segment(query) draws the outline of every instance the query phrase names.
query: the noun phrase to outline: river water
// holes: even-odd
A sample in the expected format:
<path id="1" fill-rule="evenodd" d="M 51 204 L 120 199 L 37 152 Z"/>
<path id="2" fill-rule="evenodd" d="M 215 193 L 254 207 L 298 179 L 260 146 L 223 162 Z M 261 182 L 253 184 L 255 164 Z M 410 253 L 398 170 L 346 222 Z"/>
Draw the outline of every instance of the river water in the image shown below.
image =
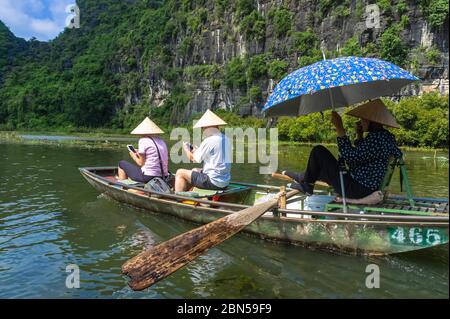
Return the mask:
<path id="1" fill-rule="evenodd" d="M 0 298 L 449 298 L 449 259 L 448 246 L 385 257 L 351 257 L 286 245 L 269 243 L 247 235 L 236 235 L 153 287 L 142 292 L 134 292 L 128 288 L 126 278 L 119 273 L 122 263 L 144 249 L 197 226 L 176 218 L 144 211 L 116 202 L 98 193 L 80 175 L 77 168 L 84 166 L 108 166 L 128 157 L 126 148 L 116 149 L 94 149 L 53 145 L 31 145 L 0 143 L 0 281 Z M 433 159 L 434 153 L 406 152 L 406 161 L 414 193 L 419 196 L 448 197 L 448 172 L 448 153 L 437 153 L 438 159 Z M 281 146 L 279 150 L 279 168 L 301 170 L 304 166 L 311 148 L 302 146 Z M 258 174 L 259 164 L 235 164 L 232 171 L 233 179 L 253 183 L 277 184 L 273 179 Z M 381 278 L 379 289 L 368 289 L 365 285 L 367 264 L 379 264 Z M 76 264 L 80 270 L 80 289 L 66 288 L 66 266 Z M 398 175 L 393 179 L 398 192 Z M 179 167 L 171 164 L 171 171 Z"/>

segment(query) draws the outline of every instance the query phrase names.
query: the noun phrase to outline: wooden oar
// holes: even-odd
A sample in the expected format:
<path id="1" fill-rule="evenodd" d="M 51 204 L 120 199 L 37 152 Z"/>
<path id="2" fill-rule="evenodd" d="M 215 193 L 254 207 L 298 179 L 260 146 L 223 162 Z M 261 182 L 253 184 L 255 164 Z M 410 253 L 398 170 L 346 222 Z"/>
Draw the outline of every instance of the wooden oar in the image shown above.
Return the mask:
<path id="1" fill-rule="evenodd" d="M 290 182 L 296 182 L 295 180 L 290 177 L 289 176 L 277 173 L 272 173 L 272 177 L 277 179 L 284 180 Z M 330 187 L 331 186 L 326 183 L 321 181 L 317 181 L 316 180 L 315 185 L 326 187 Z"/>
<path id="2" fill-rule="evenodd" d="M 299 192 L 294 190 L 287 194 L 279 193 L 276 197 L 265 202 L 242 210 L 234 213 L 175 237 L 152 248 L 143 252 L 124 263 L 122 267 L 122 273 L 130 276 L 129 286 L 134 290 L 142 290 L 150 286 L 171 274 L 211 248 L 231 237 L 269 210 L 277 204 L 280 196 L 284 195 L 288 198 L 293 196 Z"/>

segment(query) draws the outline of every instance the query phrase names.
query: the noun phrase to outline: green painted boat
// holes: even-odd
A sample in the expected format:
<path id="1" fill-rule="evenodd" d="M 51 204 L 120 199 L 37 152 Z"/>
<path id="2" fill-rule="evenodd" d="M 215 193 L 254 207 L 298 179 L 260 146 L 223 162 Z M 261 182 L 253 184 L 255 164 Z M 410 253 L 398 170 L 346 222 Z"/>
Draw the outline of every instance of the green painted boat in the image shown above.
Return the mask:
<path id="1" fill-rule="evenodd" d="M 255 235 L 266 240 L 287 243 L 311 248 L 356 255 L 379 255 L 394 254 L 428 248 L 441 245 L 448 245 L 449 234 L 448 199 L 414 198 L 414 205 L 410 206 L 411 198 L 398 196 L 388 196 L 381 205 L 365 207 L 350 205 L 346 213 L 342 212 L 342 204 L 333 202 L 334 196 L 320 193 L 309 197 L 301 195 L 289 199 L 286 208 L 276 208 L 268 212 L 244 229 L 243 232 Z M 83 177 L 98 191 L 115 200 L 156 213 L 167 214 L 199 224 L 208 223 L 226 215 L 253 205 L 259 201 L 274 195 L 281 190 L 276 186 L 241 183 L 232 183 L 230 188 L 221 192 L 197 192 L 192 195 L 163 194 L 145 190 L 142 185 L 133 185 L 117 181 L 114 177 L 117 172 L 115 167 L 79 168 Z"/>

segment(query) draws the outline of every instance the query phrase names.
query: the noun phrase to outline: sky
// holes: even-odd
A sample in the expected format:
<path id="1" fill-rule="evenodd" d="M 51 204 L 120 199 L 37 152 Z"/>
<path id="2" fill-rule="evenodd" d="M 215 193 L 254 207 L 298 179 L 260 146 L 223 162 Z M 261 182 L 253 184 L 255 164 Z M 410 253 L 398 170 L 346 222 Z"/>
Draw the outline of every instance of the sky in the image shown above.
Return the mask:
<path id="1" fill-rule="evenodd" d="M 42 41 L 46 41 L 54 39 L 57 35 L 65 29 L 65 21 L 68 15 L 65 10 L 68 5 L 77 2 L 74 0 L 0 0 L 0 20 L 18 37 L 24 38 L 28 40 L 33 37 Z"/>

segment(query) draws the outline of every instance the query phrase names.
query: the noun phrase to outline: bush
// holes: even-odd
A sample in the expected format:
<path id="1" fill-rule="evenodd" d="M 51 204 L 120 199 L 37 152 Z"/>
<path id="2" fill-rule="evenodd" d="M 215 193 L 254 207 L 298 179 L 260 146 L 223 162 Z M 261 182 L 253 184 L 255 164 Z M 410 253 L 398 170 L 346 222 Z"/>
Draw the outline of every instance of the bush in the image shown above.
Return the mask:
<path id="1" fill-rule="evenodd" d="M 335 1 L 331 0 L 320 0 L 319 3 L 319 10 L 322 18 L 323 17 L 324 17 L 328 11 L 332 8 L 333 4 L 336 5 L 339 3 L 332 3 Z"/>
<path id="2" fill-rule="evenodd" d="M 302 32 L 298 32 L 294 33 L 293 38 L 293 48 L 298 52 L 300 56 L 298 59 L 298 63 L 300 67 L 308 65 L 321 60 L 322 56 L 321 52 L 318 48 L 319 44 L 319 40 L 316 34 L 310 29 L 306 30 L 308 31 Z"/>
<path id="3" fill-rule="evenodd" d="M 196 78 L 207 78 L 207 79 L 211 78 L 216 75 L 220 72 L 220 69 L 218 65 L 214 64 L 208 65 L 210 64 L 202 64 L 200 65 L 196 65 L 188 66 L 184 68 L 184 74 L 191 78 L 195 79 Z"/>
<path id="4" fill-rule="evenodd" d="M 385 11 L 391 7 L 391 0 L 377 0 L 376 3 L 380 8 L 383 11 Z"/>
<path id="5" fill-rule="evenodd" d="M 163 73 L 162 77 L 166 80 L 170 82 L 174 82 L 179 79 L 180 75 L 181 77 L 182 72 L 180 68 L 170 68 Z"/>
<path id="6" fill-rule="evenodd" d="M 385 101 L 392 111 L 398 122 L 402 128 L 398 130 L 392 130 L 400 145 L 427 147 L 448 147 L 449 140 L 448 133 L 448 96 L 441 96 L 437 93 L 428 93 L 418 97 L 411 97 L 405 98 L 397 103 L 390 101 Z"/>
<path id="7" fill-rule="evenodd" d="M 260 54 L 262 55 L 256 55 L 252 57 L 251 57 L 249 65 L 248 64 L 246 75 L 247 73 L 247 83 L 250 84 L 254 82 L 256 80 L 267 76 L 268 67 L 267 66 L 267 58 L 265 54 Z"/>
<path id="8" fill-rule="evenodd" d="M 219 90 L 221 86 L 221 81 L 217 79 L 213 79 L 211 82 L 211 88 L 214 90 Z"/>
<path id="9" fill-rule="evenodd" d="M 248 94 L 249 98 L 251 102 L 261 102 L 262 100 L 262 91 L 260 87 L 258 86 L 252 86 L 249 91 Z"/>
<path id="10" fill-rule="evenodd" d="M 405 66 L 408 62 L 408 50 L 406 46 L 402 41 L 398 34 L 399 32 L 398 26 L 392 26 L 384 31 L 380 38 L 379 46 L 380 54 L 381 58 L 400 66 Z"/>
<path id="11" fill-rule="evenodd" d="M 431 24 L 432 27 L 440 27 L 445 21 L 448 16 L 449 4 L 449 0 L 421 0 L 421 6 L 423 11 L 427 17 L 427 21 Z"/>
<path id="12" fill-rule="evenodd" d="M 193 38 L 188 36 L 189 37 L 185 37 L 181 42 L 179 47 L 178 48 L 178 53 L 184 56 L 188 54 L 192 49 L 194 45 L 194 40 Z"/>
<path id="13" fill-rule="evenodd" d="M 238 18 L 243 18 L 243 17 L 248 15 L 255 9 L 254 5 L 253 0 L 237 0 L 236 5 L 236 14 Z"/>
<path id="14" fill-rule="evenodd" d="M 240 24 L 240 29 L 247 39 L 253 39 L 261 40 L 265 38 L 266 26 L 264 18 L 255 10 L 250 14 L 243 18 Z"/>
<path id="15" fill-rule="evenodd" d="M 238 57 L 232 59 L 229 63 L 225 65 L 225 83 L 228 87 L 232 88 L 234 87 L 242 89 L 246 87 L 246 66 L 243 60 Z"/>
<path id="16" fill-rule="evenodd" d="M 426 57 L 428 61 L 431 65 L 437 65 L 440 63 L 442 56 L 441 58 L 441 53 L 437 47 L 433 46 L 433 47 L 428 49 L 426 53 Z"/>
<path id="17" fill-rule="evenodd" d="M 317 49 L 319 41 L 319 40 L 316 34 L 312 29 L 308 29 L 307 31 L 303 32 L 298 32 L 294 33 L 293 38 L 293 45 L 295 50 L 297 50 L 300 55 L 308 55 L 312 50 Z"/>
<path id="18" fill-rule="evenodd" d="M 229 6 L 230 0 L 215 0 L 214 2 L 216 7 L 219 7 L 222 11 L 222 12 L 226 10 Z"/>
<path id="19" fill-rule="evenodd" d="M 289 128 L 289 139 L 293 141 L 306 142 L 326 142 L 330 141 L 334 139 L 335 135 L 332 137 L 333 132 L 329 118 L 328 111 L 327 114 L 323 116 L 319 113 L 313 113 L 308 115 L 295 118 L 294 125 Z"/>
<path id="20" fill-rule="evenodd" d="M 340 5 L 339 7 L 338 5 L 334 11 L 335 16 L 339 18 L 344 18 L 349 16 L 350 14 L 350 9 L 351 8 Z"/>
<path id="21" fill-rule="evenodd" d="M 424 94 L 420 97 L 414 97 L 410 98 L 410 99 L 419 101 L 416 103 L 419 103 L 423 108 L 428 110 L 433 109 L 437 109 L 448 110 L 449 108 L 449 103 L 448 96 L 442 96 L 438 93 L 437 92 L 434 92 L 430 93 Z"/>
<path id="22" fill-rule="evenodd" d="M 275 33 L 278 37 L 285 36 L 288 34 L 291 29 L 292 23 L 292 14 L 287 9 L 283 8 L 279 9 L 274 9 L 269 12 L 269 18 L 272 18 Z"/>
<path id="23" fill-rule="evenodd" d="M 228 127 L 239 127 L 244 129 L 247 128 L 264 128 L 267 122 L 263 119 L 261 119 L 251 116 L 243 117 L 233 112 L 228 111 L 223 109 L 218 109 L 213 111 L 226 122 L 229 124 Z"/>
<path id="24" fill-rule="evenodd" d="M 359 21 L 363 18 L 365 5 L 364 4 L 363 0 L 356 0 L 355 10 L 354 13 L 354 18 L 357 20 L 355 21 Z"/>
<path id="25" fill-rule="evenodd" d="M 295 124 L 295 118 L 289 117 L 281 117 L 278 119 L 277 126 L 279 134 L 279 139 L 282 140 L 290 140 L 290 134 L 289 136 L 290 127 L 294 126 Z"/>
<path id="26" fill-rule="evenodd" d="M 155 108 L 152 111 L 152 117 L 158 119 L 158 122 L 163 123 L 179 124 L 184 123 L 186 119 L 181 118 L 183 112 L 180 112 L 185 109 L 187 105 L 192 98 L 192 96 L 186 92 L 185 88 L 175 86 L 171 93 L 166 99 L 162 107 Z"/>
<path id="27" fill-rule="evenodd" d="M 408 8 L 407 4 L 405 0 L 399 0 L 396 6 L 397 14 L 401 16 L 402 15 L 408 12 Z"/>
<path id="28" fill-rule="evenodd" d="M 301 67 L 307 66 L 322 60 L 323 58 L 320 52 L 320 51 L 317 50 L 316 52 L 317 53 L 312 56 L 302 56 L 298 58 L 298 66 Z"/>
<path id="29" fill-rule="evenodd" d="M 362 56 L 363 54 L 358 40 L 356 36 L 355 36 L 347 40 L 347 41 L 342 48 L 342 51 L 341 51 L 344 56 Z"/>
<path id="30" fill-rule="evenodd" d="M 289 64 L 288 62 L 280 60 L 273 60 L 269 63 L 268 72 L 269 76 L 275 81 L 277 82 L 281 80 L 286 75 Z"/>
<path id="31" fill-rule="evenodd" d="M 400 26 L 403 28 L 405 28 L 410 25 L 409 16 L 407 15 L 402 15 L 401 18 L 400 22 Z"/>
<path id="32" fill-rule="evenodd" d="M 207 22 L 207 18 L 208 12 L 205 8 L 200 8 L 200 9 L 192 11 L 187 17 L 187 25 L 189 28 L 191 32 L 196 33 L 200 31 L 201 29 L 202 24 L 206 23 Z"/>

